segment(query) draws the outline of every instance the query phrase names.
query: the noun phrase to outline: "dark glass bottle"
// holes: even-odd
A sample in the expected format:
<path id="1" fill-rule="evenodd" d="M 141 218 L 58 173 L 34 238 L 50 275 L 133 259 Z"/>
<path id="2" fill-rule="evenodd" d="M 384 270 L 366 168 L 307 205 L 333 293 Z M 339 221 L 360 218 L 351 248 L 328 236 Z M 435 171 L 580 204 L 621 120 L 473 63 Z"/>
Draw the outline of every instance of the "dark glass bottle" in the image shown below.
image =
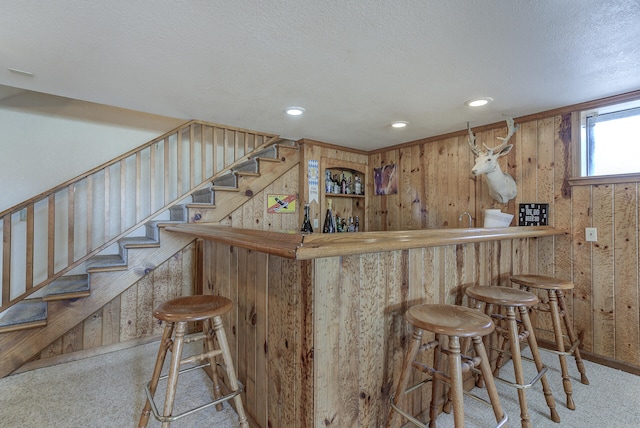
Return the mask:
<path id="1" fill-rule="evenodd" d="M 356 215 L 355 220 L 354 231 L 357 232 L 359 232 L 359 217 L 357 216 Z"/>
<path id="2" fill-rule="evenodd" d="M 310 217 L 309 212 L 310 208 L 308 203 L 305 203 L 304 210 L 304 218 L 301 230 L 304 233 L 313 233 L 313 229 L 310 221 Z"/>
<path id="3" fill-rule="evenodd" d="M 327 210 L 323 228 L 323 233 L 336 233 L 337 231 L 335 220 L 332 210 L 332 200 L 328 198 L 327 203 L 328 207 Z"/>

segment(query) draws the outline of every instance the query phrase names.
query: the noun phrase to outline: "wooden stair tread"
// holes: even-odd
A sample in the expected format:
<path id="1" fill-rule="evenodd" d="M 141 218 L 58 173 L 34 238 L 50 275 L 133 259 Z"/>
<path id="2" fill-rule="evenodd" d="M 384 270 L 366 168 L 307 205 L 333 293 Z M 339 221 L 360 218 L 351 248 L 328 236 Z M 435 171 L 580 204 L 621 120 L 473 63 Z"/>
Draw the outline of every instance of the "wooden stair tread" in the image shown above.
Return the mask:
<path id="1" fill-rule="evenodd" d="M 61 277 L 46 287 L 43 301 L 63 300 L 83 297 L 87 297 L 91 294 L 88 275 L 72 275 Z"/>
<path id="2" fill-rule="evenodd" d="M 87 272 L 91 273 L 94 272 L 104 271 L 123 270 L 127 270 L 127 262 L 119 255 L 104 255 L 100 256 L 96 256 L 87 262 Z"/>
<path id="3" fill-rule="evenodd" d="M 41 300 L 25 300 L 13 306 L 6 311 L 0 319 L 0 332 L 5 332 L 37 327 L 47 325 L 47 303 Z"/>

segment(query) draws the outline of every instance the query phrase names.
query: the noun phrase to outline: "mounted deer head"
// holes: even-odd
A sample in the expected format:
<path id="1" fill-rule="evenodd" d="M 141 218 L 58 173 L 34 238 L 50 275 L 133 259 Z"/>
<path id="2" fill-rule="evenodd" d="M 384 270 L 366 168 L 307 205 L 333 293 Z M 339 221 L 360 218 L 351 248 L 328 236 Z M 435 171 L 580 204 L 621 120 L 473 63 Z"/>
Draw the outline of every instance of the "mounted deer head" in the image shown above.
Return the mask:
<path id="1" fill-rule="evenodd" d="M 514 120 L 508 116 L 506 120 L 508 128 L 508 135 L 503 138 L 497 137 L 503 141 L 498 147 L 490 148 L 483 144 L 485 151 L 480 150 L 475 142 L 475 137 L 468 123 L 469 144 L 476 157 L 475 164 L 471 172 L 475 176 L 484 174 L 489 188 L 489 193 L 492 198 L 502 203 L 506 203 L 517 195 L 517 189 L 515 181 L 510 175 L 502 171 L 498 162 L 499 158 L 509 153 L 513 146 L 512 144 L 507 144 L 512 135 L 519 129 L 519 126 L 514 126 Z"/>

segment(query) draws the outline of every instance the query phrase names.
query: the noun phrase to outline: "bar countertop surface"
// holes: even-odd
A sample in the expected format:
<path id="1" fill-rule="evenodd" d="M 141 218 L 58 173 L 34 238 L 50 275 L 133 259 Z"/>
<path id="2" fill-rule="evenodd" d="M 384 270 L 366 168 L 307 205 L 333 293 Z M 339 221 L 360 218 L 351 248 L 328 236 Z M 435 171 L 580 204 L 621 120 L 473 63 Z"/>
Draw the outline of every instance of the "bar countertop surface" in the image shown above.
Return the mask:
<path id="1" fill-rule="evenodd" d="M 188 234 L 202 239 L 215 241 L 292 259 L 303 260 L 325 257 L 329 257 L 447 245 L 464 244 L 489 241 L 563 235 L 565 231 L 547 226 L 492 228 L 465 228 L 435 229 L 326 234 L 319 233 L 305 234 L 298 232 L 281 232 L 256 229 L 244 229 L 205 223 L 188 223 L 190 224 L 166 225 L 166 231 Z"/>

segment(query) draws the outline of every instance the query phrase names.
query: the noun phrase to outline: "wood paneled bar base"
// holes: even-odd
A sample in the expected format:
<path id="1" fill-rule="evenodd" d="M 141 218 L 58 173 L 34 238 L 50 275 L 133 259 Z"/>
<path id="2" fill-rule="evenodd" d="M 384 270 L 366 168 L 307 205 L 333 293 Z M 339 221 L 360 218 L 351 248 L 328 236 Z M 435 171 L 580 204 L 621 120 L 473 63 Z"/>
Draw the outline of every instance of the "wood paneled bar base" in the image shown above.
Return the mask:
<path id="1" fill-rule="evenodd" d="M 566 233 L 551 227 L 530 227 L 449 229 L 358 233 L 322 235 L 241 229 L 209 224 L 185 224 L 167 227 L 167 231 L 190 234 L 202 239 L 202 287 L 204 293 L 226 296 L 234 302 L 234 308 L 224 321 L 230 346 L 240 380 L 244 385 L 243 402 L 254 423 L 260 427 L 293 426 L 309 427 L 346 426 L 374 427 L 385 426 L 389 412 L 388 399 L 401 368 L 404 345 L 411 331 L 402 316 L 409 306 L 425 303 L 464 304 L 464 288 L 473 285 L 509 285 L 510 275 L 535 270 L 547 257 L 538 256 L 552 251 L 554 236 Z M 429 408 L 430 391 L 410 397 L 406 405 L 416 411 Z"/>

